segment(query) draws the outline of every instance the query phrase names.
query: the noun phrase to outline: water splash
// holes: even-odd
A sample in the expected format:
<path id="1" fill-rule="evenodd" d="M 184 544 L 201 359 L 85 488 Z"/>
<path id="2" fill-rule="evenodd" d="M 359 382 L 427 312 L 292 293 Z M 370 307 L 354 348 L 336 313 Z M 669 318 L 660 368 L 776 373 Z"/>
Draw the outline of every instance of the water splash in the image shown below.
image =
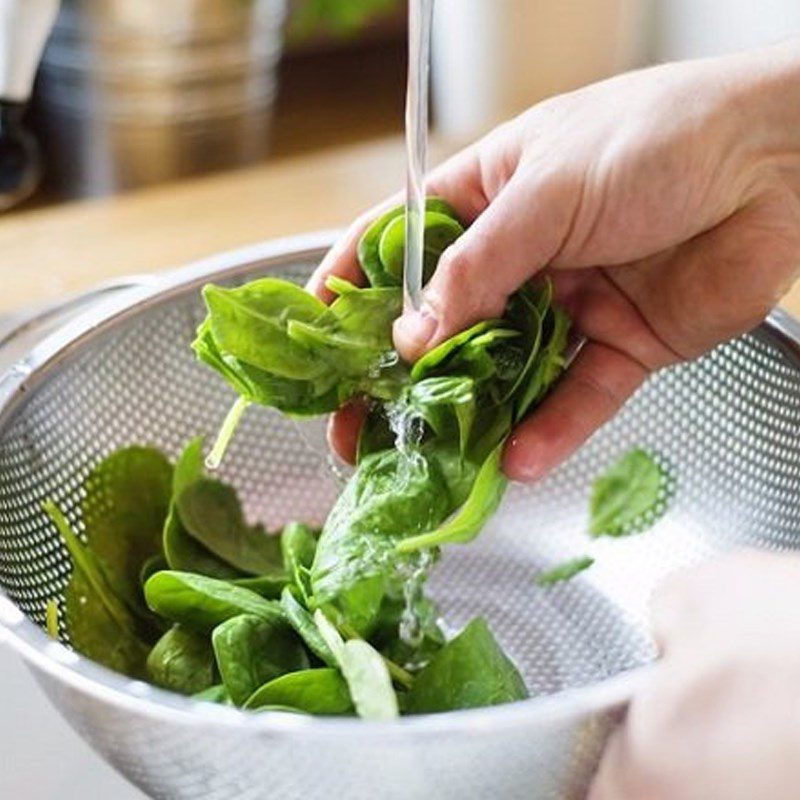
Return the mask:
<path id="1" fill-rule="evenodd" d="M 419 611 L 419 604 L 423 597 L 423 590 L 434 559 L 431 550 L 423 550 L 414 554 L 415 557 L 404 562 L 406 573 L 403 588 L 403 596 L 404 606 L 401 614 L 399 626 L 399 638 L 405 644 L 413 648 L 419 647 L 422 643 L 426 632 Z"/>

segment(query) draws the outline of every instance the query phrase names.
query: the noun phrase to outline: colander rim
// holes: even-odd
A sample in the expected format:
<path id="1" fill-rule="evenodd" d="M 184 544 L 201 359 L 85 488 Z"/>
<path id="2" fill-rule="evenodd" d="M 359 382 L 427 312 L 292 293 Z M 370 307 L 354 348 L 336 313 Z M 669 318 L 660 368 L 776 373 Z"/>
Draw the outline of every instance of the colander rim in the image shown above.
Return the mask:
<path id="1" fill-rule="evenodd" d="M 438 735 L 442 732 L 472 734 L 482 730 L 560 722 L 599 713 L 624 705 L 652 674 L 653 664 L 642 665 L 596 682 L 501 706 L 404 717 L 388 723 L 348 718 L 326 718 L 285 713 L 255 714 L 184 697 L 112 671 L 50 639 L 0 588 L 0 644 L 5 642 L 37 672 L 105 702 L 139 713 L 164 718 L 187 725 L 213 723 L 222 727 L 269 733 L 302 732 L 304 736 L 380 736 Z M 0 432 L 13 416 L 21 403 L 77 348 L 90 338 L 155 304 L 165 303 L 212 278 L 223 279 L 259 268 L 267 269 L 292 261 L 319 259 L 341 233 L 337 230 L 326 230 L 263 242 L 207 258 L 170 272 L 142 286 L 128 289 L 86 310 L 46 337 L 0 377 Z M 785 310 L 776 307 L 753 333 L 777 347 L 800 369 L 800 322 Z"/>

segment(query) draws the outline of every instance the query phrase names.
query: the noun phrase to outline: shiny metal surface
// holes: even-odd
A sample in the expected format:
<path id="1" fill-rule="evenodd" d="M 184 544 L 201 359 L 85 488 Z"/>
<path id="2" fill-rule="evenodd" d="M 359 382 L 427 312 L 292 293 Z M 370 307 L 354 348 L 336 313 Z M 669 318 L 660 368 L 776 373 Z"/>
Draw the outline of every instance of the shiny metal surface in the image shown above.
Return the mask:
<path id="1" fill-rule="evenodd" d="M 250 163 L 263 157 L 267 150 L 272 106 L 277 89 L 275 68 L 281 51 L 286 0 L 74 0 L 64 5 L 43 58 L 38 95 L 45 137 L 44 142 L 53 179 L 67 194 L 84 196 L 104 194 L 174 178 Z"/>
<path id="2" fill-rule="evenodd" d="M 737 545 L 795 550 L 800 542 L 800 341 L 797 322 L 778 312 L 756 332 L 719 348 L 698 362 L 668 370 L 651 379 L 616 420 L 596 434 L 583 450 L 537 487 L 514 487 L 489 527 L 475 543 L 447 550 L 431 586 L 453 626 L 481 612 L 525 674 L 534 699 L 502 707 L 374 723 L 273 714 L 251 715 L 182 698 L 111 673 L 52 641 L 40 630 L 47 600 L 59 596 L 69 571 L 68 557 L 39 509 L 45 496 L 61 502 L 79 527 L 76 492 L 91 465 L 113 448 L 134 441 L 153 442 L 173 454 L 194 434 L 215 432 L 232 394 L 209 370 L 196 364 L 187 346 L 202 312 L 196 290 L 207 279 L 238 281 L 268 272 L 303 280 L 331 240 L 324 235 L 269 244 L 212 260 L 168 276 L 157 286 L 131 289 L 75 319 L 33 349 L 0 380 L 0 634 L 27 660 L 44 689 L 80 734 L 138 786 L 158 798 L 386 798 L 390 800 L 538 800 L 582 797 L 606 735 L 637 684 L 646 678 L 654 650 L 647 633 L 647 602 L 653 588 L 666 573 Z M 222 472 L 243 493 L 248 514 L 274 526 L 294 517 L 321 521 L 337 492 L 336 484 L 319 453 L 308 447 L 293 424 L 269 410 L 254 410 L 234 442 Z M 603 466 L 631 444 L 652 447 L 672 464 L 679 487 L 669 513 L 650 533 L 592 544 L 598 565 L 574 582 L 543 591 L 534 584 L 536 571 L 587 549 L 586 512 L 589 483 Z"/>

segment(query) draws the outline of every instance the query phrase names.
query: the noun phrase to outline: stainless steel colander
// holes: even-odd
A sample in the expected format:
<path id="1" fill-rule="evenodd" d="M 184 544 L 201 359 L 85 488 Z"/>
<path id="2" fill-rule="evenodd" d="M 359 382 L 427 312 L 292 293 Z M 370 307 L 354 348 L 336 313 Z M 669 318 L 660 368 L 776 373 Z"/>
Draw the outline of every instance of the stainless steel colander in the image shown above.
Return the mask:
<path id="1" fill-rule="evenodd" d="M 490 526 L 473 545 L 448 548 L 432 582 L 432 591 L 454 627 L 483 613 L 526 677 L 534 699 L 506 706 L 376 723 L 278 714 L 251 715 L 173 695 L 103 669 L 50 639 L 42 631 L 47 600 L 60 598 L 70 570 L 69 557 L 39 508 L 46 497 L 59 501 L 79 528 L 78 506 L 82 480 L 95 462 L 116 447 L 134 442 L 155 443 L 174 456 L 191 436 L 215 432 L 233 397 L 217 375 L 196 363 L 188 346 L 202 313 L 198 290 L 204 281 L 236 282 L 268 273 L 303 281 L 332 239 L 323 234 L 263 245 L 189 267 L 144 286 L 123 289 L 67 321 L 52 312 L 45 318 L 50 331 L 42 342 L 43 325 L 34 320 L 5 340 L 5 355 L 13 361 L 0 378 L 0 635 L 25 659 L 48 696 L 79 733 L 134 783 L 156 798 L 411 800 L 529 800 L 582 797 L 606 736 L 653 657 L 645 610 L 652 589 L 667 572 L 736 545 L 794 550 L 800 541 L 800 325 L 779 311 L 755 332 L 721 347 L 696 363 L 665 371 L 649 381 L 617 419 L 594 436 L 581 452 L 537 487 L 513 487 Z M 258 409 L 248 414 L 222 470 L 240 490 L 250 516 L 275 527 L 292 518 L 322 522 L 338 490 L 336 479 L 294 424 L 273 411 Z M 592 544 L 599 563 L 578 580 L 543 591 L 533 581 L 538 570 L 587 549 L 586 514 L 589 482 L 609 461 L 633 444 L 654 448 L 672 463 L 678 482 L 677 495 L 666 518 L 646 535 Z"/>

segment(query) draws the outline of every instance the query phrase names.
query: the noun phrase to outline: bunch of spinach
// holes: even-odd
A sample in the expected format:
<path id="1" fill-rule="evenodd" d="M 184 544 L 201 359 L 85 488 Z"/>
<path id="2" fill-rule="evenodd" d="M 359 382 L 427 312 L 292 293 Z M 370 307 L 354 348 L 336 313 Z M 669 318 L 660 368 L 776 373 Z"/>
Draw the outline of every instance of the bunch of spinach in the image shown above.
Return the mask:
<path id="1" fill-rule="evenodd" d="M 109 667 L 179 693 L 255 711 L 276 710 L 325 715 L 357 714 L 368 719 L 391 719 L 402 708 L 419 711 L 487 704 L 525 696 L 521 680 L 490 634 L 468 641 L 462 688 L 453 684 L 442 668 L 465 648 L 462 635 L 446 645 L 430 604 L 422 638 L 426 645 L 409 652 L 399 633 L 400 604 L 387 603 L 381 612 L 381 625 L 370 643 L 314 600 L 309 575 L 318 544 L 318 530 L 293 522 L 274 535 L 247 523 L 233 488 L 202 473 L 202 441 L 196 438 L 184 449 L 174 469 L 162 454 L 151 448 L 122 448 L 100 463 L 85 482 L 82 508 L 83 536 L 79 535 L 56 504 L 48 500 L 44 506 L 69 551 L 74 567 L 65 591 L 64 631 L 75 649 Z M 58 636 L 58 607 L 51 601 L 47 605 L 48 631 Z M 506 664 L 508 686 L 499 691 L 495 665 Z M 437 702 L 428 699 L 433 687 L 445 679 Z M 415 680 L 422 680 L 423 693 L 414 693 Z"/>
<path id="2" fill-rule="evenodd" d="M 442 544 L 468 542 L 477 535 L 502 498 L 506 483 L 500 469 L 500 453 L 512 426 L 539 402 L 562 370 L 569 319 L 553 305 L 550 283 L 522 287 L 510 300 L 502 318 L 482 322 L 447 340 L 410 367 L 392 349 L 391 326 L 400 309 L 405 226 L 401 207 L 382 216 L 362 237 L 358 257 L 370 285 L 362 288 L 336 278 L 327 283 L 337 297 L 329 307 L 290 282 L 267 277 L 236 288 L 204 287 L 207 314 L 193 346 L 199 358 L 219 372 L 239 394 L 210 458 L 218 462 L 246 406 L 256 402 L 298 417 L 330 412 L 352 396 L 365 396 L 371 406 L 359 443 L 358 466 L 319 533 L 297 522 L 272 535 L 246 520 L 233 488 L 204 473 L 202 441 L 190 441 L 173 469 L 157 451 L 146 450 L 152 463 L 145 476 L 117 471 L 139 452 L 133 447 L 112 455 L 96 469 L 104 479 L 87 481 L 87 497 L 104 489 L 103 503 L 83 507 L 84 540 L 77 536 L 55 505 L 47 508 L 72 554 L 74 567 L 67 593 L 66 631 L 76 648 L 114 667 L 177 691 L 250 709 L 287 709 L 303 713 L 354 714 L 373 719 L 507 702 L 527 696 L 522 679 L 480 618 L 447 642 L 423 585 Z M 446 202 L 432 198 L 425 215 L 425 276 L 430 278 L 444 249 L 465 230 Z M 70 613 L 69 594 L 77 596 L 82 613 Z M 84 631 L 93 630 L 99 641 L 90 642 Z"/>
<path id="3" fill-rule="evenodd" d="M 540 401 L 562 370 L 569 320 L 553 303 L 550 282 L 524 286 L 512 296 L 502 318 L 481 322 L 440 344 L 411 367 L 402 363 L 392 349 L 391 325 L 400 310 L 405 228 L 402 206 L 386 212 L 363 234 L 357 253 L 369 285 L 362 289 L 335 277 L 327 285 L 338 297 L 329 307 L 291 283 L 267 277 L 231 290 L 209 285 L 203 290 L 208 312 L 193 346 L 199 358 L 219 372 L 239 394 L 241 403 L 257 402 L 299 416 L 325 413 L 355 395 L 367 396 L 371 408 L 360 438 L 357 469 L 325 522 L 306 584 L 316 603 L 330 608 L 339 621 L 361 636 L 368 636 L 379 626 L 383 607 L 400 597 L 409 573 L 420 567 L 422 550 L 436 552 L 442 544 L 467 542 L 476 536 L 499 504 L 507 484 L 499 466 L 502 449 L 511 428 Z M 430 278 L 444 249 L 465 230 L 446 201 L 429 198 L 425 218 L 425 278 Z M 231 435 L 231 426 L 226 426 L 222 446 Z"/>

